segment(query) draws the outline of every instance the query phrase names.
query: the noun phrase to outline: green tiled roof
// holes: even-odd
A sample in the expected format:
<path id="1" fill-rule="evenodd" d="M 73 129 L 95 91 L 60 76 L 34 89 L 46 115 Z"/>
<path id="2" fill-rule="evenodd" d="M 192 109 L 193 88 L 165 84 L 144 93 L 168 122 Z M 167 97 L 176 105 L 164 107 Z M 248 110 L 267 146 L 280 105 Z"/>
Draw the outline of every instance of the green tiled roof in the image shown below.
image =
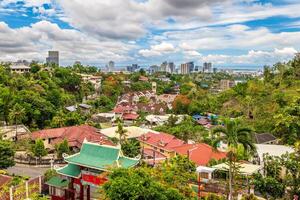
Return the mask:
<path id="1" fill-rule="evenodd" d="M 57 176 L 55 176 L 53 177 L 44 184 L 46 184 L 50 186 L 56 187 L 59 188 L 64 188 L 68 187 L 68 186 L 70 182 L 67 180 L 61 178 Z"/>
<path id="2" fill-rule="evenodd" d="M 119 165 L 122 167 L 127 168 L 132 167 L 138 164 L 139 160 L 131 158 L 125 157 L 120 157 L 119 160 Z"/>
<path id="3" fill-rule="evenodd" d="M 57 170 L 57 173 L 67 176 L 71 177 L 78 178 L 81 172 L 80 167 L 77 165 L 75 165 L 70 163 L 65 166 Z"/>
<path id="4" fill-rule="evenodd" d="M 112 146 L 102 145 L 86 142 L 84 142 L 81 148 L 81 149 L 80 153 L 65 158 L 65 161 L 69 162 L 69 163 L 81 166 L 88 167 L 100 170 L 106 170 L 111 167 L 125 167 L 125 168 L 134 166 L 135 165 L 139 162 L 139 160 L 125 157 L 122 156 L 120 148 Z"/>

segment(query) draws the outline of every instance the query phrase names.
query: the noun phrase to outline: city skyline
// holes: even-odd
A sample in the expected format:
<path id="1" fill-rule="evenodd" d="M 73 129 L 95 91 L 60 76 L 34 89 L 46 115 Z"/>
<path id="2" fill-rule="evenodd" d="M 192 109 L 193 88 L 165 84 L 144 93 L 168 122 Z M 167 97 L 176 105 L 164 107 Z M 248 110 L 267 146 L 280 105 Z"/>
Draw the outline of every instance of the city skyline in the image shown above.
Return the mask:
<path id="1" fill-rule="evenodd" d="M 224 1 L 216 0 L 188 0 L 184 1 L 176 0 L 119 0 L 113 1 L 103 0 L 99 1 L 89 0 L 84 1 L 48 0 L 2 0 L 0 4 L 0 61 L 14 61 L 22 59 L 44 61 L 48 51 L 55 50 L 60 51 L 60 64 L 65 65 L 70 65 L 79 60 L 84 64 L 99 66 L 104 66 L 111 60 L 116 63 L 116 67 L 130 65 L 135 62 L 141 66 L 159 64 L 165 61 L 174 62 L 177 67 L 186 62 L 194 61 L 196 66 L 206 62 L 212 62 L 215 67 L 244 66 L 260 67 L 291 59 L 300 49 L 299 41 L 300 37 L 300 3 L 295 0 L 228 0 Z"/>

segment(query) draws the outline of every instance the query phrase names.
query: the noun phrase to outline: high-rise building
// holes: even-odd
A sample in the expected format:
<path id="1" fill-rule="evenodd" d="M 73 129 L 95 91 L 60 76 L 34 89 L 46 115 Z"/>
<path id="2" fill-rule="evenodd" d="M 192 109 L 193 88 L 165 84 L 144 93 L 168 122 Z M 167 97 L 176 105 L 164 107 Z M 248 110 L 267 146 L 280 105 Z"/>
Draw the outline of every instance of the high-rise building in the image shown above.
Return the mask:
<path id="1" fill-rule="evenodd" d="M 140 67 L 138 64 L 132 64 L 131 66 L 127 66 L 127 71 L 129 72 L 133 72 L 137 71 Z"/>
<path id="2" fill-rule="evenodd" d="M 167 65 L 166 72 L 171 73 L 171 74 L 175 72 L 175 64 L 173 62 L 169 62 Z"/>
<path id="3" fill-rule="evenodd" d="M 151 65 L 153 66 L 150 66 L 148 70 L 150 74 L 153 74 L 159 71 L 160 71 L 160 67 L 156 65 Z"/>
<path id="4" fill-rule="evenodd" d="M 161 72 L 166 72 L 167 70 L 168 63 L 169 62 L 165 61 L 161 64 L 160 69 Z"/>
<path id="5" fill-rule="evenodd" d="M 189 63 L 181 64 L 180 70 L 181 68 L 181 74 L 190 74 L 194 69 L 194 62 L 187 62 Z"/>
<path id="6" fill-rule="evenodd" d="M 213 68 L 213 73 L 217 73 L 218 69 L 217 68 Z"/>
<path id="7" fill-rule="evenodd" d="M 208 63 L 207 62 L 203 63 L 203 72 L 206 73 L 211 73 L 212 71 L 212 63 Z"/>
<path id="8" fill-rule="evenodd" d="M 199 72 L 200 70 L 200 66 L 195 66 L 194 71 L 195 72 Z"/>
<path id="9" fill-rule="evenodd" d="M 49 64 L 54 64 L 59 66 L 59 51 L 48 51 L 48 57 L 46 59 L 46 63 Z"/>
<path id="10" fill-rule="evenodd" d="M 108 70 L 108 72 L 113 72 L 115 67 L 115 65 L 114 61 L 109 61 L 108 66 L 107 64 Z"/>

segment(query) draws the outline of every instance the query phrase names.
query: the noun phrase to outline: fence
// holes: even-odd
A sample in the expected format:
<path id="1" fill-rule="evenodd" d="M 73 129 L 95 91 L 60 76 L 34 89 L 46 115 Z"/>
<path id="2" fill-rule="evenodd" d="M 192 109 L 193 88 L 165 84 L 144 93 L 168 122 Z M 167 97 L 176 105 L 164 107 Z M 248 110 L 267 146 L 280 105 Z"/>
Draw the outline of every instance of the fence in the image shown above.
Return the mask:
<path id="1" fill-rule="evenodd" d="M 0 194 L 0 200 L 22 200 L 27 199 L 33 196 L 33 195 L 42 193 L 42 191 L 46 188 L 42 188 L 44 187 L 44 177 L 40 176 L 35 178 L 34 178 L 27 181 L 16 186 L 11 186 L 11 187 L 6 189 L 2 189 L 1 193 Z"/>
<path id="2" fill-rule="evenodd" d="M 40 159 L 29 157 L 24 158 L 22 157 L 16 157 L 15 156 L 14 161 L 19 164 L 30 165 L 37 165 L 50 166 L 52 161 L 52 164 L 65 164 L 65 161 L 62 159 L 43 159 L 45 158 Z"/>

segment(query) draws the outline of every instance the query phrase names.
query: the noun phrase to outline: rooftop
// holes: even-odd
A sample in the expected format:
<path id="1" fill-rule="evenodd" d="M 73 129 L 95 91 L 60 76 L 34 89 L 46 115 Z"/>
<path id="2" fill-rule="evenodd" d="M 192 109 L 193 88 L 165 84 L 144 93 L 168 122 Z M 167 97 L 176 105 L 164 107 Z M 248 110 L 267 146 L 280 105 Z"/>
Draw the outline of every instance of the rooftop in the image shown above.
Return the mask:
<path id="1" fill-rule="evenodd" d="M 125 157 L 122 152 L 120 148 L 120 147 L 111 146 L 107 145 L 102 145 L 85 141 L 84 141 L 81 149 L 79 153 L 70 156 L 65 158 L 65 161 L 69 163 L 70 164 L 77 165 L 94 169 L 106 171 L 109 171 L 111 167 L 122 167 L 127 168 L 132 167 L 138 164 L 139 160 L 139 159 Z"/>
<path id="2" fill-rule="evenodd" d="M 138 138 L 139 141 L 155 146 L 161 148 L 159 149 L 164 149 L 170 151 L 174 151 L 173 148 L 180 146 L 184 144 L 184 141 L 176 138 L 175 136 L 169 134 L 163 133 L 158 133 L 150 132 Z"/>
<path id="3" fill-rule="evenodd" d="M 255 140 L 257 144 L 261 144 L 273 141 L 275 141 L 277 138 L 273 135 L 269 133 L 262 133 L 258 134 L 259 133 L 255 134 Z"/>
<path id="4" fill-rule="evenodd" d="M 64 127 L 62 128 L 48 129 L 36 131 L 31 134 L 31 138 L 34 140 L 39 139 L 53 139 L 50 143 L 54 145 L 61 142 L 65 139 L 68 141 L 70 147 L 76 147 L 80 148 L 84 140 L 85 139 L 89 141 L 94 142 L 111 145 L 113 145 L 113 143 L 106 138 L 103 134 L 99 133 L 98 129 L 95 128 L 91 126 L 85 125 L 82 125 L 78 126 Z"/>
<path id="5" fill-rule="evenodd" d="M 174 148 L 175 152 L 181 155 L 188 155 L 188 151 L 189 151 L 189 155 L 191 160 L 194 161 L 197 166 L 206 166 L 209 162 L 212 159 L 219 160 L 225 158 L 226 158 L 226 152 L 221 152 L 217 150 L 215 150 L 210 146 L 206 144 L 202 143 L 198 144 L 186 144 Z"/>
<path id="6" fill-rule="evenodd" d="M 125 130 L 127 130 L 126 134 L 128 139 L 133 138 L 137 138 L 153 130 L 138 127 L 134 126 L 130 126 L 128 127 L 124 127 Z M 100 132 L 106 136 L 110 138 L 115 138 L 113 137 L 119 138 L 118 134 L 116 132 L 118 128 L 119 127 L 110 127 L 112 128 L 101 129 Z"/>
<path id="7" fill-rule="evenodd" d="M 252 175 L 258 172 L 263 168 L 262 166 L 258 165 L 251 164 L 245 163 L 238 163 L 239 167 L 239 170 L 241 174 L 246 175 Z M 228 171 L 229 167 L 226 163 L 221 163 L 223 164 L 220 164 L 210 167 L 217 170 L 225 171 Z"/>

